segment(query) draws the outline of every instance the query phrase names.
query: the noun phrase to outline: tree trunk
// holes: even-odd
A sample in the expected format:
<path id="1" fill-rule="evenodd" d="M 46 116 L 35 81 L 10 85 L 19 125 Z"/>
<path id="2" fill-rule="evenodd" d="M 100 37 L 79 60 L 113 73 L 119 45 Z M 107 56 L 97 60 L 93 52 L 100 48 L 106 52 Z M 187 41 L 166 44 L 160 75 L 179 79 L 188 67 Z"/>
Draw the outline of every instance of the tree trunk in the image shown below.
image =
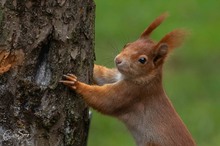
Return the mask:
<path id="1" fill-rule="evenodd" d="M 12 0 L 0 0 L 2 9 L 2 17 L 0 16 L 1 25 L 0 26 L 0 145 L 5 146 L 18 146 L 22 145 L 27 146 L 85 146 L 87 140 L 89 120 L 88 108 L 79 96 L 59 83 L 63 74 L 70 73 L 76 74 L 81 81 L 89 83 L 92 76 L 94 55 L 94 12 L 95 6 L 93 0 Z"/>

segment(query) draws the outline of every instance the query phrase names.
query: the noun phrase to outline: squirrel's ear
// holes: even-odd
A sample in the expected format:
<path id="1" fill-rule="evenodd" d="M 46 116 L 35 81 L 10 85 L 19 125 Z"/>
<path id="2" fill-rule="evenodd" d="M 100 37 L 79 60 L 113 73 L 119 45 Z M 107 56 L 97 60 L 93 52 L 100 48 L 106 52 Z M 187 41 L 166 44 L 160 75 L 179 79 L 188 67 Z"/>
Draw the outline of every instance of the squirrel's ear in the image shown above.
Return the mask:
<path id="1" fill-rule="evenodd" d="M 163 22 L 168 15 L 168 13 L 165 13 L 161 15 L 154 20 L 144 31 L 141 35 L 140 38 L 146 39 L 147 38 L 148 38 L 153 31 L 154 30 Z"/>
<path id="2" fill-rule="evenodd" d="M 186 31 L 184 30 L 179 29 L 175 30 L 169 33 L 162 38 L 153 49 L 154 53 L 153 52 L 154 56 L 154 60 L 153 60 L 155 64 L 159 64 L 163 63 L 164 60 L 171 50 L 175 48 L 180 46 L 184 40 L 184 39 L 186 35 Z"/>
<path id="3" fill-rule="evenodd" d="M 165 43 L 161 43 L 163 44 L 160 44 L 156 50 L 155 49 L 153 61 L 155 65 L 159 65 L 159 64 L 163 63 L 163 62 L 166 57 L 168 53 L 168 45 Z"/>

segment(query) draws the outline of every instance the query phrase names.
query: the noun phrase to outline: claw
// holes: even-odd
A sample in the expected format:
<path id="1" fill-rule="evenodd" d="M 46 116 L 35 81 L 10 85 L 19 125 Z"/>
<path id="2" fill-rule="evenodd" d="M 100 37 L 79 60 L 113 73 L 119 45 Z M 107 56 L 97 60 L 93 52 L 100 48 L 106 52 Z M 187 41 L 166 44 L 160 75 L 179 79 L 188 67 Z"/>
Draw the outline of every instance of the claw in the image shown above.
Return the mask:
<path id="1" fill-rule="evenodd" d="M 70 76 L 69 74 L 67 75 L 63 75 L 65 78 L 71 81 L 72 81 L 76 82 L 76 80 L 77 82 L 76 77 Z"/>
<path id="2" fill-rule="evenodd" d="M 73 78 L 77 79 L 77 77 L 75 75 L 71 74 L 66 74 L 69 76 Z"/>
<path id="3" fill-rule="evenodd" d="M 61 83 L 62 83 L 70 88 L 74 90 L 76 90 L 77 86 L 76 88 L 77 77 L 75 75 L 71 74 L 66 74 L 68 75 L 64 75 L 62 76 L 66 79 L 58 81 Z"/>
<path id="4" fill-rule="evenodd" d="M 62 80 L 58 82 L 62 83 L 66 85 L 73 86 L 75 85 L 75 81 L 70 81 Z"/>

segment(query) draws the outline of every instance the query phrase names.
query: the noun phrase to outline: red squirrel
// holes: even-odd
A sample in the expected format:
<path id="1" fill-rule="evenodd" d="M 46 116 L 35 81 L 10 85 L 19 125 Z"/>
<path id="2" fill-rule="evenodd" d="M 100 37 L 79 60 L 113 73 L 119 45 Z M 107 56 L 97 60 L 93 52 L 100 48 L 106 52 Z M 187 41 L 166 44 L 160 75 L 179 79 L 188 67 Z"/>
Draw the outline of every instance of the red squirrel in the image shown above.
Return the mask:
<path id="1" fill-rule="evenodd" d="M 64 75 L 65 79 L 60 81 L 71 89 L 82 95 L 82 97 L 88 105 L 101 113 L 115 117 L 122 121 L 127 127 L 135 139 L 137 146 L 195 146 L 196 144 L 183 122 L 175 110 L 171 102 L 164 91 L 162 83 L 162 68 L 165 60 L 169 53 L 175 48 L 181 45 L 186 34 L 184 30 L 177 29 L 167 34 L 158 42 L 153 41 L 150 37 L 151 33 L 163 22 L 167 15 L 163 14 L 155 19 L 136 41 L 126 44 L 120 54 L 117 55 L 114 60 L 117 68 L 111 69 L 98 65 L 94 65 L 94 73 L 93 78 L 96 85 L 89 85 L 78 81 L 76 76 L 72 74 Z"/>

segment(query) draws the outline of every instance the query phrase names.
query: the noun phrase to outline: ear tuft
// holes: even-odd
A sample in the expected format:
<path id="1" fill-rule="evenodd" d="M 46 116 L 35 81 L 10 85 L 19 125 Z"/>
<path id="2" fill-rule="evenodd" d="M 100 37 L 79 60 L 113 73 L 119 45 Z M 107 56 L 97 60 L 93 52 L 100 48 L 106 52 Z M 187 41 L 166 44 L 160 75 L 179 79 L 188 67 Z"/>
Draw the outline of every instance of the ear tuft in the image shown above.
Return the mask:
<path id="1" fill-rule="evenodd" d="M 155 55 L 154 59 L 154 63 L 158 65 L 163 63 L 163 62 L 170 51 L 175 48 L 180 46 L 183 42 L 187 34 L 188 33 L 184 30 L 182 29 L 179 29 L 175 30 L 171 32 L 164 36 L 154 48 L 153 50 Z"/>
<path id="2" fill-rule="evenodd" d="M 142 34 L 141 34 L 140 38 L 146 38 L 150 36 L 150 35 L 153 31 L 154 30 L 163 22 L 168 15 L 167 11 L 166 13 L 163 14 L 158 17 L 149 25 L 147 29 L 146 28 Z"/>
<path id="3" fill-rule="evenodd" d="M 157 46 L 158 48 L 158 45 L 165 43 L 168 45 L 169 50 L 171 50 L 180 46 L 181 44 L 182 46 L 183 40 L 184 42 L 186 36 L 189 34 L 186 30 L 182 29 L 178 29 L 174 30 L 163 37 L 159 42 Z"/>

